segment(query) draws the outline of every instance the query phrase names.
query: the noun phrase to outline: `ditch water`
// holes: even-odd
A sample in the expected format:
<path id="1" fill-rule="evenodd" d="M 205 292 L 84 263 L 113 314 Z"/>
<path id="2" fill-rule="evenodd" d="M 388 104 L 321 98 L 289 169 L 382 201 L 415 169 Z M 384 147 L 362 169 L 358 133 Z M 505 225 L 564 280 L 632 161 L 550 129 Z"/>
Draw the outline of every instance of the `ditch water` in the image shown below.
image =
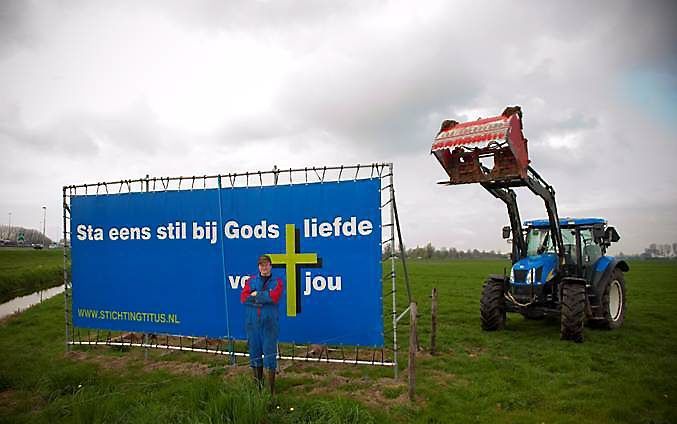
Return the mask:
<path id="1" fill-rule="evenodd" d="M 58 294 L 63 293 L 64 289 L 63 285 L 36 292 L 26 296 L 18 297 L 0 305 L 0 319 L 12 314 L 26 309 Z"/>

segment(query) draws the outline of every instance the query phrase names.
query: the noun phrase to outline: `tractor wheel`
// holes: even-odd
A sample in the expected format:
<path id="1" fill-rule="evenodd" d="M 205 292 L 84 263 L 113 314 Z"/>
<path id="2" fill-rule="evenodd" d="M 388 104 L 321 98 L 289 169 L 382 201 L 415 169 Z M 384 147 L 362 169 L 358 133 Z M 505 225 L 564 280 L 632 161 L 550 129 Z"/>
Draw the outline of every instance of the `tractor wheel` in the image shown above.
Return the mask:
<path id="1" fill-rule="evenodd" d="M 623 323 L 626 309 L 626 292 L 623 272 L 619 268 L 615 268 L 610 277 L 603 285 L 603 293 L 601 301 L 601 312 L 602 320 L 597 321 L 601 328 L 610 329 L 615 329 L 621 327 Z"/>
<path id="2" fill-rule="evenodd" d="M 571 340 L 578 343 L 583 342 L 583 326 L 585 318 L 585 313 L 586 297 L 585 286 L 581 284 L 563 283 L 561 294 L 561 340 Z"/>
<path id="3" fill-rule="evenodd" d="M 481 322 L 482 329 L 486 331 L 495 331 L 505 328 L 506 317 L 504 291 L 504 285 L 503 281 L 488 279 L 485 284 L 480 304 Z"/>

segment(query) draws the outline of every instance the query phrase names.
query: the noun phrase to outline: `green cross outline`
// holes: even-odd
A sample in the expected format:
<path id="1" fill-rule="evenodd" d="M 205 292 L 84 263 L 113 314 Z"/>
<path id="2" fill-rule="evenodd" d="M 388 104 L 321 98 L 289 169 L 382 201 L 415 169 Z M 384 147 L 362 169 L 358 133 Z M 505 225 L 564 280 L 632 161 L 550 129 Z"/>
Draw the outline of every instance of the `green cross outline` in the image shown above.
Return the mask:
<path id="1" fill-rule="evenodd" d="M 299 285 L 296 274 L 296 269 L 298 265 L 314 265 L 318 263 L 317 253 L 296 253 L 296 233 L 294 224 L 285 224 L 285 253 L 273 254 L 267 254 L 271 259 L 273 265 L 285 264 L 288 287 L 287 292 L 287 316 L 294 317 L 297 315 L 297 290 L 299 290 Z"/>

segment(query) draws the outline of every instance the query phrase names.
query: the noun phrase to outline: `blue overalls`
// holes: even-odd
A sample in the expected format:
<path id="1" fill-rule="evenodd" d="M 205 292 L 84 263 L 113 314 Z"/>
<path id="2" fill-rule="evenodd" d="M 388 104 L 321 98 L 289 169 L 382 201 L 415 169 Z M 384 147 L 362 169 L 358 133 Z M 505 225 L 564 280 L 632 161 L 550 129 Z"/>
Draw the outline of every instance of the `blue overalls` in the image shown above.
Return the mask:
<path id="1" fill-rule="evenodd" d="M 277 364 L 277 343 L 279 331 L 279 313 L 278 304 L 283 291 L 283 283 L 281 279 L 271 274 L 269 278 L 258 275 L 251 276 L 246 282 L 241 294 L 241 301 L 245 306 L 245 325 L 249 348 L 250 364 L 252 368 L 264 367 L 275 371 Z M 258 295 L 250 296 L 255 291 Z"/>

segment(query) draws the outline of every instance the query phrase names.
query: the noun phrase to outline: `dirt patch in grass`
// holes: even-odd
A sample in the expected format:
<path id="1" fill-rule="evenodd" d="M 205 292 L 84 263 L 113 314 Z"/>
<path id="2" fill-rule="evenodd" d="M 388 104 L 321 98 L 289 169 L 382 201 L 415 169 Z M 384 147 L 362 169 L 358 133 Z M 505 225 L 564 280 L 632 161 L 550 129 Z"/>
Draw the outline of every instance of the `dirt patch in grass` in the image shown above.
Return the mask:
<path id="1" fill-rule="evenodd" d="M 420 350 L 416 353 L 416 357 L 417 361 L 434 361 L 445 357 L 449 358 L 457 355 L 453 349 L 447 349 L 441 350 L 437 349 L 435 354 L 431 354 L 429 350 Z"/>
<path id="2" fill-rule="evenodd" d="M 487 352 L 487 349 L 478 347 L 473 347 L 475 348 L 468 348 L 467 347 L 466 352 L 469 358 L 477 358 L 481 356 Z"/>
<path id="3" fill-rule="evenodd" d="M 6 389 L 1 391 L 0 392 L 0 417 L 7 416 L 20 410 L 36 411 L 42 408 L 46 403 L 44 399 L 37 394 L 26 392 L 22 392 L 12 389 Z"/>
<path id="4" fill-rule="evenodd" d="M 15 318 L 19 316 L 22 311 L 19 311 L 6 316 L 2 318 L 0 318 L 0 326 L 4 325 L 8 323 Z"/>
<path id="5" fill-rule="evenodd" d="M 13 410 L 18 402 L 17 399 L 17 392 L 12 389 L 7 389 L 0 392 L 0 412 L 4 412 L 6 410 Z"/>
<path id="6" fill-rule="evenodd" d="M 131 354 L 117 357 L 93 352 L 88 352 L 74 351 L 66 354 L 68 358 L 75 360 L 96 364 L 103 369 L 116 371 L 125 370 L 134 365 L 140 366 L 143 371 L 149 372 L 159 370 L 166 371 L 175 374 L 195 376 L 206 375 L 210 373 L 210 366 L 206 364 L 197 362 L 165 361 L 145 361 L 137 355 Z"/>
<path id="7" fill-rule="evenodd" d="M 451 382 L 457 381 L 457 378 L 455 374 L 442 371 L 438 370 L 426 370 L 425 375 L 426 380 L 432 380 L 436 386 L 445 387 L 445 388 L 449 386 Z"/>
<path id="8" fill-rule="evenodd" d="M 287 388 L 288 391 L 321 396 L 333 396 L 338 395 L 355 400 L 375 408 L 389 408 L 408 403 L 406 375 L 397 380 L 387 377 L 374 378 L 369 376 L 345 376 L 341 374 L 354 369 L 354 365 L 331 364 L 331 368 L 325 364 L 309 363 L 295 363 L 288 361 L 280 361 L 278 371 L 278 379 L 281 383 L 286 379 L 291 382 L 299 382 Z M 95 364 L 102 369 L 118 372 L 136 369 L 145 372 L 160 370 L 178 375 L 203 376 L 215 373 L 223 374 L 223 378 L 228 379 L 241 375 L 247 375 L 251 373 L 249 366 L 245 364 L 230 366 L 225 363 L 216 366 L 198 361 L 182 361 L 149 359 L 144 361 L 142 350 L 127 352 L 123 355 L 117 356 L 95 351 L 73 351 L 66 354 L 68 359 Z M 442 380 L 443 372 L 438 379 Z"/>
<path id="9" fill-rule="evenodd" d="M 164 361 L 162 362 L 149 362 L 143 366 L 144 371 L 148 371 L 163 370 L 171 373 L 194 376 L 206 375 L 210 373 L 210 368 L 208 365 L 200 363 L 179 362 L 171 361 Z"/>
<path id="10" fill-rule="evenodd" d="M 65 357 L 72 360 L 91 363 L 97 365 L 103 369 L 119 371 L 125 369 L 130 365 L 132 358 L 122 357 L 114 357 L 107 355 L 102 355 L 92 352 L 72 351 L 66 353 Z"/>
<path id="11" fill-rule="evenodd" d="M 340 374 L 349 369 L 353 369 L 355 365 L 332 364 L 331 368 L 327 367 L 322 369 L 322 373 L 316 373 L 318 364 L 302 364 L 287 364 L 279 378 L 304 379 L 309 383 L 292 388 L 307 394 L 321 396 L 332 396 L 337 394 L 360 402 L 368 406 L 381 409 L 385 408 L 389 409 L 396 406 L 409 403 L 407 396 L 407 384 L 405 379 L 395 379 L 386 377 L 374 378 L 368 376 L 354 377 L 348 377 Z"/>
<path id="12" fill-rule="evenodd" d="M 223 369 L 223 373 L 225 377 L 232 377 L 245 374 L 251 375 L 252 372 L 250 367 L 247 364 L 246 366 L 242 365 L 231 366 L 226 364 Z"/>
<path id="13" fill-rule="evenodd" d="M 405 383 L 391 379 L 379 379 L 375 381 L 367 379 L 351 379 L 344 377 L 333 375 L 326 378 L 316 378 L 320 384 L 316 385 L 308 392 L 307 387 L 300 388 L 311 395 L 330 396 L 338 394 L 375 408 L 388 408 L 408 403 L 407 392 L 407 386 Z M 391 393 L 393 395 L 385 395 Z"/>

